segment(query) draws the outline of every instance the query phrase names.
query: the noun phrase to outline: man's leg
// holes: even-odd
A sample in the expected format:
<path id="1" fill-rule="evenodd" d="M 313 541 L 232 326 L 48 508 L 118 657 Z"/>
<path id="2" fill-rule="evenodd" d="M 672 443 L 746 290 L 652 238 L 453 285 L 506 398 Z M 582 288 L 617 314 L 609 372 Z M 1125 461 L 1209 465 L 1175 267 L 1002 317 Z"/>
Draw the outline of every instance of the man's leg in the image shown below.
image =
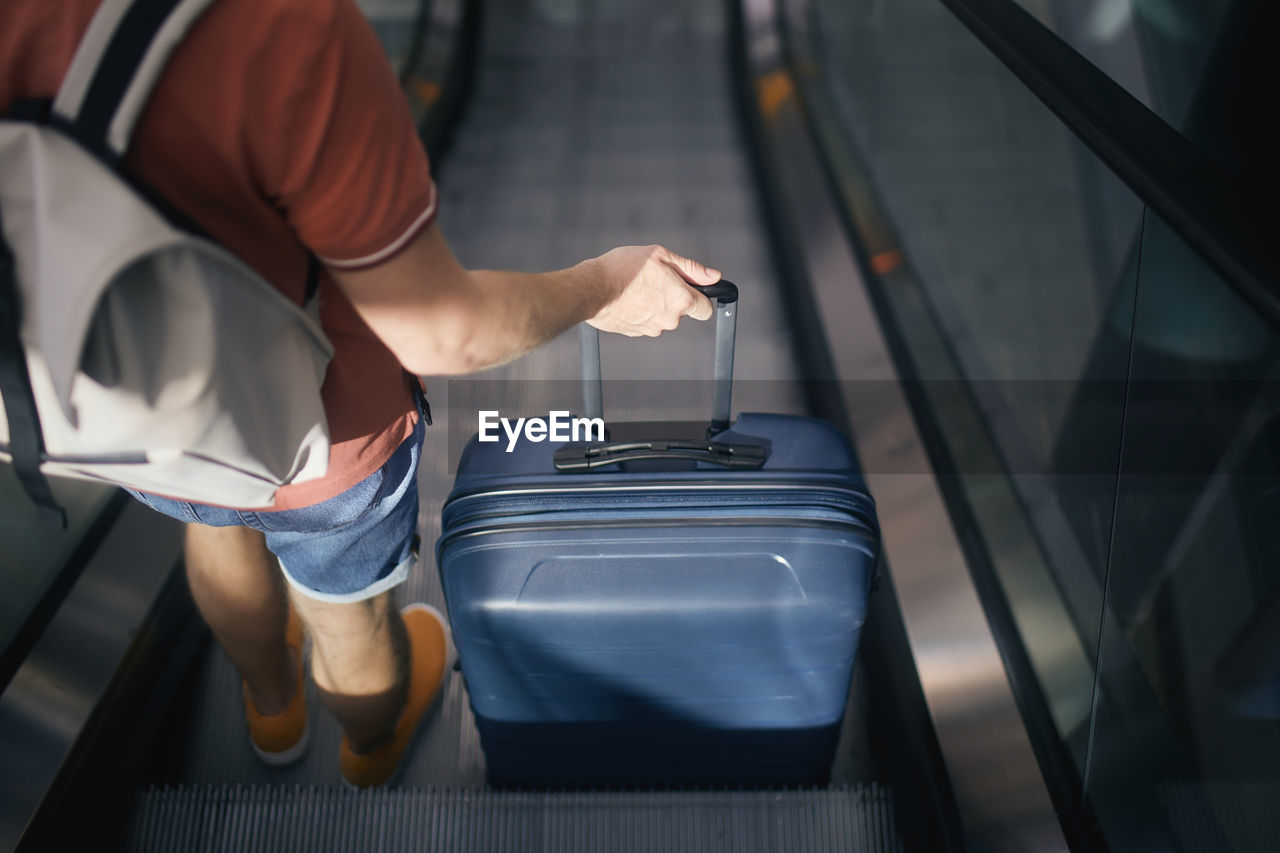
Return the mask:
<path id="1" fill-rule="evenodd" d="M 293 592 L 294 605 L 312 634 L 312 673 L 324 705 L 341 723 L 352 750 L 357 753 L 368 753 L 389 739 L 406 707 L 409 677 L 409 637 L 392 593 L 388 591 L 366 600 L 350 603 L 329 603 Z"/>
<path id="2" fill-rule="evenodd" d="M 285 643 L 289 595 L 275 556 L 266 547 L 263 534 L 250 528 L 188 524 L 186 540 L 187 575 L 197 607 L 248 686 L 250 698 L 261 713 L 270 715 L 284 710 L 296 694 L 296 666 Z M 324 705 L 339 719 L 355 752 L 366 752 L 388 739 L 405 706 L 408 675 L 408 637 L 390 591 L 364 601 L 337 605 L 294 594 L 294 604 L 311 633 L 313 644 L 313 672 Z"/>
<path id="3" fill-rule="evenodd" d="M 195 603 L 218 641 L 243 678 L 254 706 L 264 715 L 278 714 L 287 708 L 297 691 L 295 663 L 285 641 L 288 613 L 288 600 L 284 582 L 275 557 L 267 550 L 262 532 L 244 527 L 213 527 L 197 524 L 187 524 L 185 551 L 187 576 Z"/>

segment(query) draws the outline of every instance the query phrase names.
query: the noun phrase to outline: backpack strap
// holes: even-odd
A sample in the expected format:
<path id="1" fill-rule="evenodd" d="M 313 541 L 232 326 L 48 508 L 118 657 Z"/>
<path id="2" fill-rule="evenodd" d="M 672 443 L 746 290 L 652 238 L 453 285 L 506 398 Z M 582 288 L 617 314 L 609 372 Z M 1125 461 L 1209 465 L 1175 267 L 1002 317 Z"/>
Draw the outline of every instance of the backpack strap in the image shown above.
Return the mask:
<path id="1" fill-rule="evenodd" d="M 21 295 L 17 284 L 14 255 L 4 237 L 3 222 L 0 218 L 0 396 L 4 401 L 9 431 L 9 450 L 14 470 L 23 489 L 35 504 L 41 519 L 58 522 L 66 528 L 66 514 L 58 504 L 47 480 L 39 469 L 45 448 L 20 333 L 22 312 Z"/>
<path id="2" fill-rule="evenodd" d="M 103 0 L 79 45 L 53 105 L 50 121 L 61 126 L 91 151 L 109 162 L 116 162 L 127 150 L 135 125 L 171 53 L 213 0 Z M 45 448 L 21 334 L 23 304 L 16 277 L 15 260 L 0 221 L 0 391 L 9 428 L 9 453 L 20 485 L 37 506 L 41 518 L 58 521 L 65 529 L 66 517 L 40 468 Z M 41 104 L 20 105 L 10 116 L 39 121 L 44 117 Z"/>
<path id="3" fill-rule="evenodd" d="M 173 50 L 214 0 L 103 0 L 79 45 L 53 105 L 54 119 L 89 149 L 115 162 L 127 151 L 134 127 Z"/>

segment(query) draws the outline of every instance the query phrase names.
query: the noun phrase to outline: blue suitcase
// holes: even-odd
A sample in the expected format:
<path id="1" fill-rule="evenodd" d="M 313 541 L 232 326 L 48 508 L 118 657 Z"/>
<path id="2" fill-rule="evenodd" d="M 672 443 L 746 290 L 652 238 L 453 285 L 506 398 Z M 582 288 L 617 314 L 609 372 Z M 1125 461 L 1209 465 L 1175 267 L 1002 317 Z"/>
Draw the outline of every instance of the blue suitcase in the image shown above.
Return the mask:
<path id="1" fill-rule="evenodd" d="M 461 458 L 454 488 L 444 507 L 437 557 L 454 637 L 492 783 L 502 785 L 779 785 L 823 782 L 832 759 L 878 554 L 874 507 L 846 439 L 828 423 L 806 417 L 747 413 L 728 425 L 736 287 L 710 289 L 718 298 L 715 419 L 699 436 L 676 424 L 612 425 L 606 443 L 521 443 L 509 454 L 502 443 L 469 442 Z M 584 385 L 588 415 L 599 411 L 599 342 L 584 324 Z"/>

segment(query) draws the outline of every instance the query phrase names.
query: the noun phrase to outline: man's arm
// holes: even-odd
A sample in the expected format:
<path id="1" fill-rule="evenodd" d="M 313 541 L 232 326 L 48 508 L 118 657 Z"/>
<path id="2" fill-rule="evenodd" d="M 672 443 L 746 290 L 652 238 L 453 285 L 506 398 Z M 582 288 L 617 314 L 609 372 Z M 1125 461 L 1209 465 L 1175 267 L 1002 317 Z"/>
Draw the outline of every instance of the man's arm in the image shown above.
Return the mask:
<path id="1" fill-rule="evenodd" d="M 454 375 L 485 369 L 517 358 L 584 320 L 602 330 L 632 336 L 654 336 L 677 327 L 682 315 L 705 321 L 714 314 L 709 300 L 685 284 L 711 285 L 721 278 L 718 272 L 657 246 L 619 248 L 566 269 L 546 274 L 465 270 L 454 257 L 439 228 L 433 222 L 401 253 L 375 267 L 359 270 L 330 269 L 333 276 L 362 318 L 410 372 L 420 375 Z"/>

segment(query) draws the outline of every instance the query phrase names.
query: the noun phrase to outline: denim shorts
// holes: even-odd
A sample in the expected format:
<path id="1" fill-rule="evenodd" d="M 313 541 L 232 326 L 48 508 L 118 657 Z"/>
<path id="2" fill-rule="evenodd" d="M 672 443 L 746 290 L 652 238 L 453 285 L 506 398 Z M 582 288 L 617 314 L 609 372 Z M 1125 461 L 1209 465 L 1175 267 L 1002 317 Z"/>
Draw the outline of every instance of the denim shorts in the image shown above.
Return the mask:
<path id="1" fill-rule="evenodd" d="M 264 531 L 267 547 L 277 558 L 288 582 L 299 592 L 311 598 L 340 603 L 368 599 L 405 581 L 416 559 L 414 548 L 419 503 L 417 473 L 425 427 L 421 413 L 414 431 L 379 470 L 346 491 L 326 501 L 305 508 L 275 511 L 237 510 L 182 501 L 129 490 L 133 496 L 154 509 L 175 519 L 218 527 L 245 526 Z"/>

